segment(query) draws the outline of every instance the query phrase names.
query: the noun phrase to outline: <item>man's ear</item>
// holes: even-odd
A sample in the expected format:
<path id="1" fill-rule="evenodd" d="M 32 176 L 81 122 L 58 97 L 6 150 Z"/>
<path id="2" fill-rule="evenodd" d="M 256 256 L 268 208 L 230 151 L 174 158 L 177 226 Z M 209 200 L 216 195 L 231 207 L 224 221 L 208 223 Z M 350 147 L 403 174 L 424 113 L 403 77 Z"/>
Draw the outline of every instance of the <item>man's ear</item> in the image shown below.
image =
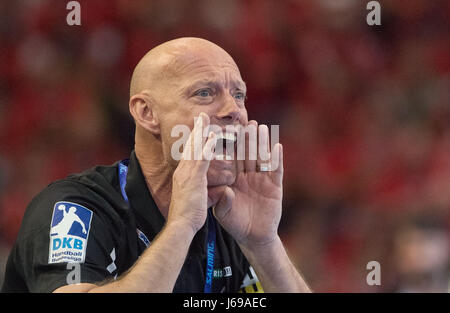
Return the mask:
<path id="1" fill-rule="evenodd" d="M 134 119 L 136 123 L 151 133 L 156 135 L 160 133 L 160 127 L 158 115 L 156 112 L 154 102 L 150 95 L 144 93 L 140 93 L 131 97 L 129 103 L 129 108 L 130 112 Z"/>

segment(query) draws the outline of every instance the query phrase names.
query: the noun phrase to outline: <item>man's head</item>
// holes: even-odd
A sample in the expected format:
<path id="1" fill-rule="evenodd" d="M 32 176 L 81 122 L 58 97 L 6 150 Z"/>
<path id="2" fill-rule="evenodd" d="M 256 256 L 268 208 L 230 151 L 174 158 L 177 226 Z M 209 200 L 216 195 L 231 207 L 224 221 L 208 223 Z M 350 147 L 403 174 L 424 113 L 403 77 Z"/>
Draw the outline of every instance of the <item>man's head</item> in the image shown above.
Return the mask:
<path id="1" fill-rule="evenodd" d="M 191 130 L 195 119 L 202 111 L 209 116 L 212 125 L 216 125 L 224 129 L 228 125 L 246 125 L 248 121 L 247 112 L 244 104 L 246 92 L 246 87 L 238 68 L 231 56 L 219 46 L 206 40 L 198 38 L 179 38 L 162 44 L 149 51 L 141 60 L 136 67 L 133 74 L 130 87 L 130 111 L 136 123 L 136 144 L 144 143 L 152 147 L 151 151 L 145 152 L 151 154 L 162 154 L 165 164 L 174 169 L 178 162 L 171 157 L 171 146 L 178 138 L 171 137 L 171 131 L 175 125 L 187 125 Z M 220 161 L 213 161 L 208 172 L 208 185 L 219 185 L 233 182 L 235 174 L 235 168 L 232 162 Z"/>

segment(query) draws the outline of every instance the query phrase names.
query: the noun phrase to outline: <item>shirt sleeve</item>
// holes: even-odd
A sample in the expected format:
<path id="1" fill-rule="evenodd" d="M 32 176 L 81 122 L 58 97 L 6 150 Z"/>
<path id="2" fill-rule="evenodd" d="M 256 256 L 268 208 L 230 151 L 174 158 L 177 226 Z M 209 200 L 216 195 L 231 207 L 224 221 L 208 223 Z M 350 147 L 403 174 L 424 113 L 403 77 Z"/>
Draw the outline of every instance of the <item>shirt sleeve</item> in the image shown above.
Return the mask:
<path id="1" fill-rule="evenodd" d="M 116 268 L 115 263 L 115 239 L 110 225 L 99 200 L 90 197 L 88 188 L 76 182 L 64 182 L 50 185 L 42 193 L 35 197 L 26 210 L 17 241 L 14 261 L 20 272 L 30 292 L 51 292 L 62 286 L 75 283 L 97 283 L 114 277 Z"/>

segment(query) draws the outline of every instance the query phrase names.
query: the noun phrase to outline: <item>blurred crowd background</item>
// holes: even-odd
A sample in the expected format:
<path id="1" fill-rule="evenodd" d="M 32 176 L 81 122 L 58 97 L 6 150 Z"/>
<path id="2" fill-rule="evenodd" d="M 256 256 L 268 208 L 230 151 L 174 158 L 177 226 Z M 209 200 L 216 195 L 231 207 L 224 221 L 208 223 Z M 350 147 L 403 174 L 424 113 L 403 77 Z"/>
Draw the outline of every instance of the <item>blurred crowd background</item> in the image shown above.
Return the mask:
<path id="1" fill-rule="evenodd" d="M 367 26 L 366 0 L 273 0 L 227 1 L 209 0 L 133 0 L 81 0 L 81 26 L 67 26 L 66 0 L 1 0 L 0 8 L 0 283 L 6 258 L 17 234 L 23 213 L 30 200 L 50 182 L 99 164 L 110 164 L 128 156 L 133 146 L 134 125 L 128 114 L 128 87 L 133 67 L 148 50 L 164 41 L 183 36 L 198 36 L 219 44 L 234 57 L 248 86 L 247 106 L 250 117 L 262 123 L 280 125 L 280 137 L 285 153 L 284 208 L 280 232 L 291 256 L 315 292 L 368 292 L 449 291 L 450 276 L 450 2 L 445 0 L 381 1 L 381 26 Z M 366 281 L 368 261 L 378 261 L 381 266 L 381 286 L 369 286 Z"/>

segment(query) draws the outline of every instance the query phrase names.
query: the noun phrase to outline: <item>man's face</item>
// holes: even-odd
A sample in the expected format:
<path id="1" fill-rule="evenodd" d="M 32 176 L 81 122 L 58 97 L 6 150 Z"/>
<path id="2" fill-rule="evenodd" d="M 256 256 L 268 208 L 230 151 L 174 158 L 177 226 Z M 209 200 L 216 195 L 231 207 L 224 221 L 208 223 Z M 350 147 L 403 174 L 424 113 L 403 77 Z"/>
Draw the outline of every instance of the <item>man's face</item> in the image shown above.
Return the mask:
<path id="1" fill-rule="evenodd" d="M 205 53 L 188 54 L 180 56 L 170 66 L 158 97 L 161 105 L 158 105 L 161 131 L 161 137 L 163 148 L 163 152 L 168 163 L 175 167 L 178 163 L 171 155 L 172 144 L 180 138 L 170 136 L 174 125 L 186 125 L 192 130 L 194 123 L 194 117 L 198 117 L 202 111 L 210 117 L 210 124 L 221 129 L 224 134 L 227 125 L 247 125 L 248 118 L 245 106 L 246 88 L 245 84 L 236 65 L 230 56 L 221 51 L 205 51 Z M 233 160 L 212 160 L 208 173 L 208 186 L 229 185 L 233 183 L 236 175 L 236 161 L 234 156 Z"/>

